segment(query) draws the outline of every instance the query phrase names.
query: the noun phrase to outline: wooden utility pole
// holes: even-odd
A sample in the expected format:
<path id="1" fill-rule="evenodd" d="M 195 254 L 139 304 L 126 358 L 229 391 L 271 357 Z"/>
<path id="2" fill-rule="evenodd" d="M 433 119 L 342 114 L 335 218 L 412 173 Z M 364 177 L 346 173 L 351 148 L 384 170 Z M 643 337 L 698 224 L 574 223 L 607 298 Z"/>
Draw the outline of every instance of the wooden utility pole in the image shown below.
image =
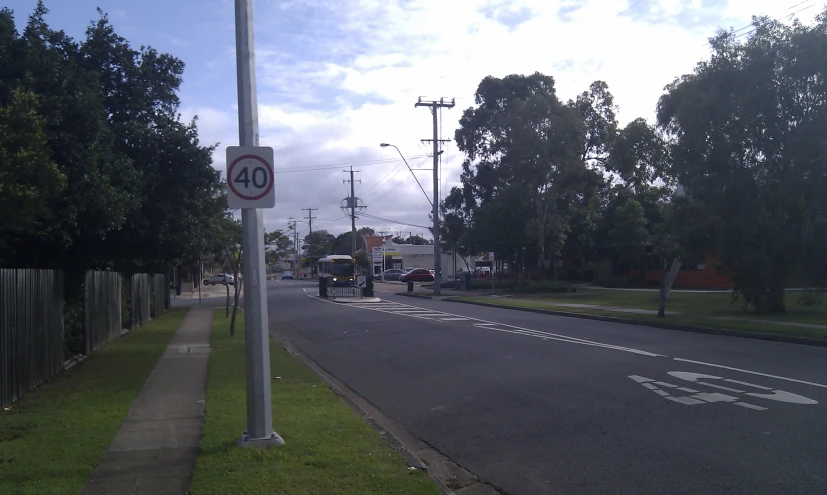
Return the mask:
<path id="1" fill-rule="evenodd" d="M 360 172 L 358 171 L 354 171 L 351 166 L 349 172 L 350 176 L 350 180 L 343 180 L 343 183 L 350 183 L 350 196 L 347 200 L 346 207 L 350 210 L 350 214 L 352 223 L 351 240 L 351 256 L 355 256 L 355 252 L 357 251 L 356 244 L 356 224 L 355 226 L 356 212 L 356 208 L 363 208 L 366 206 L 357 204 L 358 200 L 355 196 L 355 182 L 361 182 L 361 180 L 355 181 L 354 178 L 354 172 Z M 348 172 L 347 170 L 343 172 Z"/>
<path id="2" fill-rule="evenodd" d="M 316 211 L 319 209 L 317 208 L 305 208 L 301 209 L 304 211 L 308 211 L 308 217 L 307 215 L 309 227 L 309 234 L 313 234 L 312 227 L 312 220 L 318 217 L 312 217 L 312 211 Z"/>
<path id="3" fill-rule="evenodd" d="M 421 140 L 424 142 L 433 142 L 433 197 L 432 206 L 434 249 L 435 258 L 434 263 L 435 278 L 434 285 L 434 294 L 439 295 L 441 292 L 441 259 L 439 235 L 440 224 L 439 215 L 439 147 L 441 142 L 449 142 L 450 140 L 439 140 L 438 110 L 442 108 L 451 108 L 455 106 L 455 100 L 452 98 L 449 103 L 444 97 L 437 100 L 424 100 L 420 97 L 414 107 L 427 107 L 431 109 L 433 120 L 433 138 Z"/>

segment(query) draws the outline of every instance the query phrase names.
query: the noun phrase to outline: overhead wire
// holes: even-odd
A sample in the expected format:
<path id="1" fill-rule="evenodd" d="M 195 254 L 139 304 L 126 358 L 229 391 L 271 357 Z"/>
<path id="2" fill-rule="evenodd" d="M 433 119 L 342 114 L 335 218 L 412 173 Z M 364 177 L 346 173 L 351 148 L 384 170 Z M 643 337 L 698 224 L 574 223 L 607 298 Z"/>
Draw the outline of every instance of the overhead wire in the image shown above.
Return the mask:
<path id="1" fill-rule="evenodd" d="M 342 167 L 355 166 L 366 166 L 379 165 L 397 162 L 399 162 L 399 159 L 383 159 L 381 160 L 377 160 L 358 162 L 345 163 L 337 165 L 328 165 L 313 167 L 307 167 L 283 169 L 274 170 L 274 173 L 289 173 L 314 171 L 331 170 L 337 169 Z M 426 155 L 416 155 L 405 158 L 411 160 L 421 158 Z"/>
<path id="2" fill-rule="evenodd" d="M 382 199 L 395 190 L 400 186 L 406 183 L 407 179 L 399 181 L 398 182 L 380 196 L 371 198 L 372 201 L 377 202 Z M 406 177 L 410 177 L 410 175 L 406 175 Z M 427 194 L 426 197 L 427 199 Z"/>
<path id="3" fill-rule="evenodd" d="M 785 12 L 806 4 L 808 5 L 800 9 L 788 14 L 786 13 L 777 15 L 771 18 L 775 21 L 779 21 L 783 19 L 789 19 L 797 14 L 813 7 L 813 0 L 805 0 L 788 7 Z M 732 30 L 726 34 L 731 35 L 733 40 L 750 34 L 756 31 L 756 29 L 754 22 L 753 22 L 736 30 Z M 711 44 L 711 41 L 707 41 L 701 46 L 706 46 Z M 754 28 L 746 32 L 742 32 L 750 28 Z"/>
<path id="4" fill-rule="evenodd" d="M 374 220 L 393 224 L 404 225 L 423 229 L 427 230 L 429 227 L 408 223 L 401 221 L 389 219 L 368 214 L 362 212 L 360 215 Z"/>

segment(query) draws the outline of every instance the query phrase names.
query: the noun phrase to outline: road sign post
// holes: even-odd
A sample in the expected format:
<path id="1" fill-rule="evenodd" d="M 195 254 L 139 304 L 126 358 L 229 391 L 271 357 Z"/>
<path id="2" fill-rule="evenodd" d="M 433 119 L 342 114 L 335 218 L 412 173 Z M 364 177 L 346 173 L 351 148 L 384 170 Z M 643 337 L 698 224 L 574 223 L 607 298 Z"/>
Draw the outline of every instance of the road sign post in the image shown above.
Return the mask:
<path id="1" fill-rule="evenodd" d="M 239 136 L 239 146 L 227 148 L 227 161 L 228 207 L 242 210 L 242 234 L 245 324 L 247 429 L 236 442 L 240 447 L 268 447 L 285 444 L 283 439 L 272 429 L 272 416 L 268 322 L 266 299 L 266 283 L 259 283 L 260 277 L 265 277 L 263 215 L 261 208 L 272 208 L 275 203 L 273 172 L 273 149 L 258 146 L 258 129 L 253 29 L 252 0 L 235 0 L 235 16 Z"/>

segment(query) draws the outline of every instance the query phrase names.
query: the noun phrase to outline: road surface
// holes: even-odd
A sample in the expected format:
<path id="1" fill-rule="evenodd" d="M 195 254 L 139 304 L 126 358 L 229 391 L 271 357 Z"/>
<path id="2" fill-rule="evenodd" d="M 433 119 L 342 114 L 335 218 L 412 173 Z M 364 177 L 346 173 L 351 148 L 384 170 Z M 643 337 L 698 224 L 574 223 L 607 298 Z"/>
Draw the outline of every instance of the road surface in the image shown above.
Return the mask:
<path id="1" fill-rule="evenodd" d="M 514 495 L 615 493 L 632 494 L 804 494 L 827 493 L 827 348 L 692 333 L 381 294 L 383 303 L 350 305 L 318 300 L 314 283 L 299 281 L 268 282 L 270 323 L 305 353 L 416 436 L 505 493 Z"/>

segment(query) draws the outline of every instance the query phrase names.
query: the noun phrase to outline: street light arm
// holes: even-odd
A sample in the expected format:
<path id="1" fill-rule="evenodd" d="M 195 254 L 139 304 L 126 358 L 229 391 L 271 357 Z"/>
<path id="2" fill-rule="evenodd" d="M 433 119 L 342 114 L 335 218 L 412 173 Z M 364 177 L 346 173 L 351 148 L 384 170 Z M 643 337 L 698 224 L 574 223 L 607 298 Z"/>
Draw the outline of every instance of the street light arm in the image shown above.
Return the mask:
<path id="1" fill-rule="evenodd" d="M 404 156 L 401 152 L 396 145 L 385 143 L 383 143 L 379 146 L 384 147 L 390 146 L 395 148 L 404 162 L 425 196 L 431 206 L 433 207 L 433 203 L 427 194 L 413 171 L 406 160 Z"/>

